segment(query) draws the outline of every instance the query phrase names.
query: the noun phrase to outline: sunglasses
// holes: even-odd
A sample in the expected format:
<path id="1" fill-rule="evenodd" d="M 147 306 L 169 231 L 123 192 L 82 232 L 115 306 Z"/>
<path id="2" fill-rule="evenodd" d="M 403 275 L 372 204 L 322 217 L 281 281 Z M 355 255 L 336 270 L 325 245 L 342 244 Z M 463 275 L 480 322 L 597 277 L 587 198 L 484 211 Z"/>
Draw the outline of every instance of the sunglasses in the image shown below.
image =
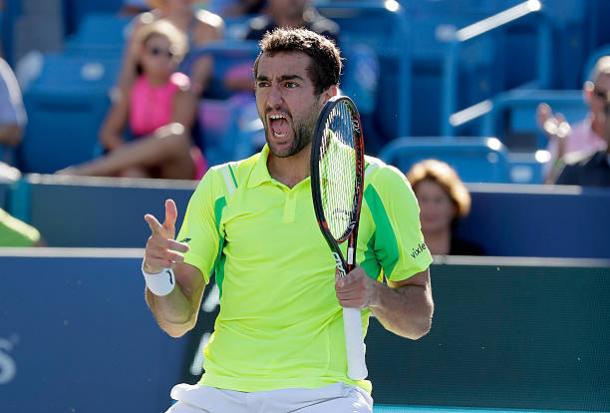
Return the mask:
<path id="1" fill-rule="evenodd" d="M 153 47 L 148 49 L 148 53 L 153 56 L 164 56 L 168 58 L 172 58 L 176 55 L 170 50 L 157 47 Z"/>
<path id="2" fill-rule="evenodd" d="M 593 94 L 597 97 L 601 99 L 605 100 L 610 96 L 607 91 L 599 89 L 596 86 L 593 90 Z"/>

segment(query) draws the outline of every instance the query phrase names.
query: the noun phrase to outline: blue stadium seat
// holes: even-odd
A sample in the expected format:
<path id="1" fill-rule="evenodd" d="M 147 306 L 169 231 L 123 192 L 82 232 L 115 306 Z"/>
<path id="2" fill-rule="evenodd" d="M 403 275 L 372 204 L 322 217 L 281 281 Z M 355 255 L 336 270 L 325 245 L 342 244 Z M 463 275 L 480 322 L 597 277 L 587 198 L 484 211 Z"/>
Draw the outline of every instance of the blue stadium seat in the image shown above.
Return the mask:
<path id="1" fill-rule="evenodd" d="M 216 164 L 245 157 L 252 153 L 255 148 L 255 141 L 260 139 L 261 125 L 252 126 L 255 119 L 248 123 L 245 118 L 250 119 L 248 107 L 254 103 L 251 95 L 247 93 L 236 93 L 228 89 L 224 85 L 225 78 L 230 71 L 236 69 L 251 73 L 252 65 L 259 52 L 258 42 L 254 41 L 232 40 L 225 40 L 196 49 L 189 53 L 182 65 L 183 71 L 187 74 L 191 72 L 194 62 L 204 56 L 212 56 L 214 62 L 213 74 L 201 102 L 198 118 L 199 129 L 195 139 L 196 144 L 202 148 L 211 166 Z"/>
<path id="2" fill-rule="evenodd" d="M 199 129 L 195 138 L 196 144 L 203 149 L 207 160 L 210 165 L 215 165 L 233 160 L 242 159 L 251 155 L 263 146 L 265 142 L 264 130 L 257 111 L 254 97 L 249 94 L 239 94 L 227 99 L 202 99 L 200 104 L 198 118 Z"/>
<path id="3" fill-rule="evenodd" d="M 32 81 L 25 87 L 24 93 L 31 89 L 36 90 L 54 91 L 59 94 L 67 94 L 84 91 L 106 91 L 115 84 L 120 68 L 121 58 L 114 56 L 78 56 L 74 55 L 49 53 L 44 55 L 42 69 Z"/>
<path id="4" fill-rule="evenodd" d="M 432 158 L 446 162 L 454 167 L 464 182 L 486 182 L 505 183 L 510 182 L 507 154 L 503 145 L 496 138 L 472 138 L 468 137 L 440 138 L 425 138 L 403 137 L 395 140 L 384 147 L 378 156 L 385 162 L 394 165 L 405 173 L 414 164 L 422 160 Z"/>
<path id="5" fill-rule="evenodd" d="M 203 97 L 211 99 L 227 99 L 233 92 L 224 87 L 224 81 L 225 77 L 230 70 L 239 66 L 246 67 L 249 71 L 258 54 L 259 50 L 257 41 L 231 40 L 226 40 L 213 43 L 190 51 L 181 66 L 183 72 L 189 74 L 192 72 L 192 67 L 196 60 L 204 56 L 211 56 L 214 61 L 213 75 Z"/>
<path id="6" fill-rule="evenodd" d="M 227 40 L 240 40 L 244 39 L 249 29 L 248 21 L 257 15 L 243 15 L 241 16 L 227 16 L 223 17 L 225 25 L 224 38 Z"/>
<path id="7" fill-rule="evenodd" d="M 570 123 L 578 122 L 586 117 L 587 107 L 584 101 L 580 90 L 519 90 L 500 94 L 493 99 L 491 111 L 485 115 L 480 133 L 485 136 L 497 136 L 510 149 L 516 151 L 532 151 L 546 147 L 546 139 L 537 125 L 536 112 L 537 106 L 541 103 L 546 102 L 552 107 L 554 111 L 562 113 Z"/>
<path id="8" fill-rule="evenodd" d="M 587 58 L 584 64 L 583 71 L 581 77 L 583 83 L 588 80 L 593 70 L 596 63 L 601 57 L 610 55 L 610 43 L 599 47 L 590 54 Z"/>
<path id="9" fill-rule="evenodd" d="M 554 75 L 552 87 L 563 89 L 574 89 L 581 87 L 581 71 L 589 51 L 593 45 L 590 44 L 593 36 L 593 20 L 597 11 L 593 8 L 596 0 L 590 1 L 556 0 L 544 0 L 543 12 L 552 23 L 554 29 L 553 44 L 559 46 L 552 49 L 553 69 Z M 602 0 L 603 4 L 608 1 Z"/>
<path id="10" fill-rule="evenodd" d="M 551 78 L 551 47 L 552 27 L 550 22 L 536 6 L 540 4 L 529 2 L 520 2 L 515 8 L 505 10 L 485 20 L 460 29 L 448 47 L 443 74 L 443 99 L 441 115 L 442 135 L 467 134 L 478 135 L 478 126 L 470 121 L 475 119 L 480 121 L 480 104 L 498 93 L 508 90 L 520 88 L 547 88 Z M 518 61 L 519 65 L 510 63 Z"/>
<path id="11" fill-rule="evenodd" d="M 3 3 L 4 7 L 2 11 L 1 10 L 0 45 L 3 57 L 13 68 L 16 63 L 14 53 L 15 55 L 15 38 L 14 27 L 17 20 L 21 13 L 21 2 L 17 1 L 8 1 Z"/>
<path id="12" fill-rule="evenodd" d="M 381 69 L 378 88 L 382 93 L 378 94 L 377 105 L 374 118 L 375 123 L 374 128 L 380 131 L 381 138 L 386 141 L 409 133 L 410 127 L 409 98 L 411 85 L 410 80 L 410 52 L 407 31 L 408 24 L 403 7 L 391 9 L 378 2 L 336 2 L 318 5 L 318 10 L 324 16 L 336 22 L 340 27 L 340 46 L 346 50 L 355 45 L 364 44 L 376 51 Z"/>
<path id="13" fill-rule="evenodd" d="M 96 55 L 121 57 L 123 52 L 124 47 L 128 38 L 127 33 L 131 19 L 130 17 L 121 17 L 114 14 L 109 14 L 96 13 L 85 16 L 78 28 L 77 32 L 70 36 L 65 42 L 64 51 L 71 54 L 83 56 L 91 56 Z"/>
<path id="14" fill-rule="evenodd" d="M 18 166 L 23 172 L 48 173 L 53 173 L 62 168 L 84 162 L 93 158 L 98 139 L 98 131 L 110 105 L 108 94 L 103 92 L 76 93 L 72 95 L 41 91 L 30 91 L 24 95 L 24 102 L 29 114 L 29 119 L 24 138 L 18 150 Z"/>
<path id="15" fill-rule="evenodd" d="M 18 166 L 25 172 L 51 173 L 68 166 L 88 160 L 93 157 L 99 128 L 110 105 L 109 91 L 114 83 L 120 63 L 119 59 L 106 59 L 59 55 L 45 55 L 42 71 L 24 90 L 24 102 L 29 118 L 23 141 L 18 150 Z"/>
<path id="16" fill-rule="evenodd" d="M 117 14 L 123 5 L 123 0 L 63 0 L 64 6 L 63 8 L 66 31 L 69 34 L 75 33 L 88 15 L 95 13 Z"/>

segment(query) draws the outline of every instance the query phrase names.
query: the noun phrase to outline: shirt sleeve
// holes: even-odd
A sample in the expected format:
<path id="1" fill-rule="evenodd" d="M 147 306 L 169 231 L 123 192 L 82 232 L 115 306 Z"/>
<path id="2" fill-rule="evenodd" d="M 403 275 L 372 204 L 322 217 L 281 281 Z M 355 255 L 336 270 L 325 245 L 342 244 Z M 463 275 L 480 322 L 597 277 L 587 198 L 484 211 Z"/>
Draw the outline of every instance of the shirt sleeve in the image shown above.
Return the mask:
<path id="1" fill-rule="evenodd" d="M 0 208 L 0 247 L 30 247 L 40 241 L 40 234 L 38 230 L 31 226 L 13 217 Z"/>
<path id="2" fill-rule="evenodd" d="M 23 127 L 27 123 L 27 118 L 23 103 L 22 97 L 18 83 L 9 65 L 4 60 L 0 59 L 0 124 L 5 125 L 13 124 Z"/>
<path id="3" fill-rule="evenodd" d="M 386 278 L 391 281 L 401 281 L 427 269 L 432 262 L 432 257 L 425 243 L 421 229 L 419 214 L 420 210 L 415 196 L 405 176 L 397 169 L 391 166 L 382 166 L 372 179 L 372 183 L 365 190 L 365 200 L 369 205 L 376 226 L 375 243 L 375 255 L 381 264 Z"/>
<path id="4" fill-rule="evenodd" d="M 219 185 L 217 173 L 214 169 L 210 169 L 203 178 L 189 201 L 185 217 L 176 240 L 189 244 L 189 250 L 185 255 L 185 263 L 195 266 L 200 270 L 206 283 L 208 283 L 217 258 L 219 253 L 221 239 L 219 231 L 220 212 L 224 206 L 224 193 L 218 191 Z"/>

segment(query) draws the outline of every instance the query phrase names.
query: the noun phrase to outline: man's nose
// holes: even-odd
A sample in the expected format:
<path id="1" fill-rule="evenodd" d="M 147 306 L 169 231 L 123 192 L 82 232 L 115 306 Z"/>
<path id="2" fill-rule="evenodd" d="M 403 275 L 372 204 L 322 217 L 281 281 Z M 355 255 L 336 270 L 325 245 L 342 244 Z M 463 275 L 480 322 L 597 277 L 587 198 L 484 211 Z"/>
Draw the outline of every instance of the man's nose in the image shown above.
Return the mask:
<path id="1" fill-rule="evenodd" d="M 270 89 L 267 101 L 267 103 L 270 107 L 275 108 L 280 107 L 283 101 L 283 97 L 281 93 L 280 87 L 277 85 L 273 85 Z"/>

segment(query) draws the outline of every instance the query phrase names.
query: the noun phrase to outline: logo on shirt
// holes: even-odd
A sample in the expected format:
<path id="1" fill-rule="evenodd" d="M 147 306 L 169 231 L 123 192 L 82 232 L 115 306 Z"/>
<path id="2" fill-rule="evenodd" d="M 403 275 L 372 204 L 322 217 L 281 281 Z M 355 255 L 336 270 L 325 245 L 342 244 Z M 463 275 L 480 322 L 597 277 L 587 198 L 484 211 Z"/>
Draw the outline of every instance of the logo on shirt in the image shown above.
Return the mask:
<path id="1" fill-rule="evenodd" d="M 427 249 L 427 247 L 425 243 L 421 242 L 417 247 L 413 248 L 410 254 L 410 256 L 414 259 Z"/>
<path id="2" fill-rule="evenodd" d="M 187 237 L 183 239 L 178 242 L 189 243 L 191 240 L 191 238 Z"/>

